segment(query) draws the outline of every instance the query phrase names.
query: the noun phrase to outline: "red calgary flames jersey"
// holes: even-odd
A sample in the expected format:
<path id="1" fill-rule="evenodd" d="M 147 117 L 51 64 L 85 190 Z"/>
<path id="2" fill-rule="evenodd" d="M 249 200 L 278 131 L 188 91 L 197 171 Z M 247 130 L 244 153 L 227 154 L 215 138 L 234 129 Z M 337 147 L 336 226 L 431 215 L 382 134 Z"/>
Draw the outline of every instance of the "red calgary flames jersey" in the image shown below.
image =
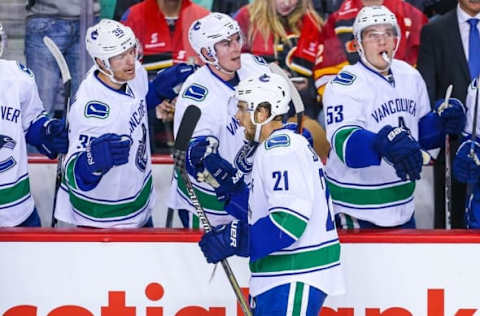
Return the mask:
<path id="1" fill-rule="evenodd" d="M 183 0 L 178 18 L 172 31 L 171 31 L 164 15 L 158 7 L 156 0 L 146 0 L 131 7 L 127 10 L 122 18 L 122 23 L 132 28 L 132 29 L 142 45 L 143 51 L 143 65 L 148 70 L 156 70 L 170 66 L 176 62 L 185 62 L 193 58 L 197 61 L 196 54 L 190 45 L 188 39 L 188 31 L 191 24 L 196 20 L 209 14 L 209 11 L 189 0 Z"/>
<path id="2" fill-rule="evenodd" d="M 274 48 L 274 39 L 272 34 L 266 42 L 261 32 L 256 32 L 254 37 L 251 43 L 245 43 L 243 50 L 264 58 L 269 62 L 278 61 L 280 66 L 285 69 L 289 69 L 304 76 L 311 76 L 313 67 L 319 44 L 320 27 L 310 15 L 306 14 L 302 19 L 299 26 L 301 32 L 300 36 L 289 32 L 288 37 L 289 41 L 280 43 Z M 250 23 L 249 5 L 241 8 L 235 17 L 239 24 L 243 34 L 247 38 L 250 27 L 254 27 Z"/>

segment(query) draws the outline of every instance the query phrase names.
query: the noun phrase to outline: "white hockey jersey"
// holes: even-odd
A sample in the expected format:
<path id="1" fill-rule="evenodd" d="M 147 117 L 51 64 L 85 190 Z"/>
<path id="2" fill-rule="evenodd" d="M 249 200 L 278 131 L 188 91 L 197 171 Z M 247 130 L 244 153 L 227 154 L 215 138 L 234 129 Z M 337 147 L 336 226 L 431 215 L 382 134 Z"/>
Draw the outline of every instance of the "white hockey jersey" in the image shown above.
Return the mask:
<path id="1" fill-rule="evenodd" d="M 418 141 L 419 131 L 418 126 L 419 120 L 431 110 L 425 83 L 418 71 L 403 61 L 393 60 L 391 68 L 394 79 L 390 82 L 361 63 L 344 67 L 337 77 L 328 83 L 323 98 L 326 122 L 326 133 L 332 149 L 328 158 L 326 167 L 328 183 L 336 213 L 344 213 L 356 218 L 368 221 L 380 226 L 395 226 L 408 222 L 414 211 L 414 196 L 415 182 L 402 180 L 397 176 L 394 167 L 382 159 L 380 165 L 361 168 L 349 168 L 345 163 L 347 154 L 345 150 L 351 134 L 360 127 L 376 134 L 384 125 L 399 126 L 408 129 L 413 137 Z M 362 155 L 361 151 L 354 155 Z"/>
<path id="2" fill-rule="evenodd" d="M 342 294 L 345 290 L 342 267 L 340 261 L 340 245 L 335 225 L 332 206 L 325 180 L 323 165 L 319 157 L 304 137 L 288 129 L 280 129 L 273 132 L 268 139 L 259 145 L 254 157 L 249 199 L 249 224 L 253 225 L 262 218 L 268 215 L 276 226 L 297 241 L 288 247 L 250 263 L 250 268 L 252 275 L 250 282 L 250 294 L 255 296 L 279 285 L 291 282 L 303 282 L 319 289 L 330 295 Z M 250 243 L 264 243 L 264 238 L 260 240 L 251 240 Z"/>
<path id="3" fill-rule="evenodd" d="M 154 206 L 155 198 L 155 193 L 152 181 L 151 160 L 146 103 L 145 98 L 148 91 L 148 84 L 147 73 L 137 61 L 136 68 L 136 77 L 129 82 L 125 93 L 121 93 L 111 88 L 98 79 L 94 71 L 90 71 L 86 78 L 80 86 L 75 99 L 68 114 L 69 130 L 69 149 L 64 161 L 65 176 L 58 194 L 55 215 L 58 220 L 77 225 L 97 227 L 131 228 L 143 226 L 150 216 Z M 132 144 L 130 149 L 128 163 L 120 166 L 113 166 L 101 179 L 97 186 L 89 191 L 82 191 L 77 185 L 74 172 L 74 167 L 79 154 L 85 150 L 86 145 L 94 138 L 107 133 L 113 133 L 130 137 Z"/>
<path id="4" fill-rule="evenodd" d="M 462 135 L 466 137 L 470 137 L 472 133 L 473 127 L 473 123 L 476 118 L 477 121 L 476 134 L 477 140 L 480 136 L 480 124 L 478 124 L 479 119 L 478 118 L 480 109 L 477 110 L 477 118 L 474 117 L 475 113 L 475 105 L 477 90 L 480 86 L 477 80 L 478 79 L 474 79 L 469 86 L 467 91 L 466 106 L 467 110 L 466 115 L 466 125 L 464 131 Z"/>
<path id="5" fill-rule="evenodd" d="M 235 116 L 237 109 L 237 102 L 234 98 L 234 89 L 210 70 L 207 66 L 203 66 L 193 74 L 185 81 L 177 99 L 174 121 L 174 134 L 177 135 L 180 122 L 186 108 L 192 104 L 198 106 L 201 111 L 201 117 L 195 129 L 193 137 L 213 135 L 219 140 L 219 154 L 233 165 L 237 153 L 244 143 L 245 139 L 243 130 Z M 207 183 L 200 183 L 191 177 L 191 181 L 199 199 L 212 225 L 218 225 L 230 222 L 232 218 L 224 209 L 224 203 L 217 200 L 214 190 Z M 263 59 L 249 54 L 241 54 L 241 69 L 237 71 L 240 80 L 259 74 L 271 72 Z M 185 209 L 195 213 L 195 210 L 188 197 L 184 183 L 178 177 L 176 173 L 172 185 L 172 192 L 169 206 L 175 209 Z"/>
<path id="6" fill-rule="evenodd" d="M 27 165 L 28 161 L 25 136 L 32 122 L 41 115 L 45 115 L 43 105 L 39 97 L 33 74 L 28 68 L 14 61 L 0 60 L 0 188 L 0 226 L 15 226 L 26 220 L 34 210 L 34 201 L 30 192 L 29 178 Z"/>

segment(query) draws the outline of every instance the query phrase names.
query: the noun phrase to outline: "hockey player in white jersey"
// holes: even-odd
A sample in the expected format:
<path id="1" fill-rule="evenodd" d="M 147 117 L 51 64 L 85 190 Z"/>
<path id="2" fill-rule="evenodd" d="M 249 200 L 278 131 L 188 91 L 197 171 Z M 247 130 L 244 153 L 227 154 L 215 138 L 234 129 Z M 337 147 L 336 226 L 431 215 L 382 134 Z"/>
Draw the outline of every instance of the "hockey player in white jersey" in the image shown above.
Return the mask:
<path id="1" fill-rule="evenodd" d="M 18 62 L 0 59 L 0 173 L 0 227 L 23 226 L 42 226 L 30 192 L 27 151 L 27 143 L 33 145 L 42 153 L 53 159 L 60 153 L 66 153 L 68 146 L 68 139 L 64 121 L 49 118 L 46 113 L 39 97 L 37 88 L 32 71 Z M 0 23 L 0 58 L 6 44 L 6 36 Z"/>
<path id="2" fill-rule="evenodd" d="M 213 13 L 193 23 L 189 31 L 189 40 L 191 45 L 206 64 L 187 79 L 182 88 L 177 99 L 174 121 L 174 132 L 177 136 L 180 121 L 187 106 L 192 104 L 198 106 L 201 110 L 201 116 L 193 134 L 194 139 L 187 152 L 187 170 L 193 170 L 205 153 L 199 152 L 195 149 L 208 147 L 201 144 L 208 143 L 207 138 L 215 139 L 218 144 L 218 152 L 228 161 L 236 166 L 244 174 L 248 173 L 250 168 L 249 164 L 246 160 L 253 150 L 244 140 L 243 129 L 235 117 L 236 105 L 234 98 L 234 88 L 239 81 L 252 75 L 270 72 L 264 59 L 248 54 L 241 54 L 242 38 L 237 22 L 227 15 L 219 13 Z M 205 183 L 199 182 L 195 177 L 191 177 L 194 188 L 204 209 L 212 224 L 216 225 L 230 222 L 232 218 L 224 208 L 224 201 L 230 199 L 221 192 L 216 192 Z M 176 173 L 172 186 L 170 207 L 179 210 L 182 221 L 185 227 L 198 228 L 198 219 L 194 215 L 195 210 L 190 201 L 183 182 Z M 245 187 L 245 183 L 241 180 L 237 183 L 239 191 Z M 237 154 L 242 147 L 241 153 Z"/>
<path id="3" fill-rule="evenodd" d="M 471 187 L 470 194 L 467 198 L 467 205 L 465 217 L 465 223 L 467 228 L 476 229 L 480 229 L 480 149 L 479 134 L 480 128 L 478 114 L 478 102 L 479 95 L 478 91 L 480 86 L 477 78 L 475 78 L 468 87 L 466 102 L 467 110 L 467 117 L 465 129 L 462 134 L 463 138 L 463 142 L 457 151 L 456 156 L 453 162 L 453 175 L 461 182 L 468 183 Z M 477 107 L 477 117 L 475 117 L 475 107 Z M 472 132 L 475 125 L 476 127 L 476 133 Z M 472 139 L 475 133 L 475 140 Z"/>
<path id="4" fill-rule="evenodd" d="M 86 47 L 94 62 L 94 66 L 80 86 L 68 116 L 70 145 L 65 161 L 65 177 L 58 194 L 55 215 L 58 220 L 80 226 L 104 228 L 108 227 L 119 228 L 152 227 L 151 214 L 156 197 L 152 181 L 151 160 L 147 116 L 147 110 L 156 106 L 165 98 L 172 99 L 173 89 L 193 71 L 193 67 L 181 63 L 158 74 L 149 84 L 146 72 L 137 60 L 137 41 L 131 29 L 115 21 L 104 19 L 87 30 L 86 39 Z"/>
<path id="5" fill-rule="evenodd" d="M 431 149 L 442 145 L 445 133 L 458 134 L 462 131 L 465 121 L 465 109 L 459 100 L 451 98 L 446 106 L 442 100 L 437 101 L 432 112 L 425 84 L 419 72 L 407 64 L 394 58 L 400 39 L 400 31 L 394 14 L 383 6 L 369 6 L 363 8 L 356 17 L 353 28 L 356 43 L 361 59 L 356 64 L 345 67 L 327 86 L 324 96 L 324 101 L 327 137 L 330 141 L 332 150 L 327 161 L 327 179 L 332 197 L 338 226 L 345 228 L 366 228 L 393 227 L 414 228 L 414 198 L 415 180 L 419 179 L 422 166 L 422 156 L 421 149 Z"/>
<path id="6" fill-rule="evenodd" d="M 258 141 L 259 145 L 253 157 L 252 179 L 248 201 L 242 207 L 248 211 L 248 221 L 237 221 L 216 227 L 201 238 L 200 246 L 208 262 L 215 263 L 231 255 L 250 256 L 251 281 L 249 285 L 253 315 L 300 315 L 317 316 L 327 295 L 343 294 L 345 289 L 340 258 L 340 245 L 335 226 L 331 201 L 325 179 L 323 164 L 306 138 L 284 126 L 285 115 L 288 111 L 290 99 L 289 87 L 285 79 L 276 74 L 263 74 L 241 81 L 237 88 L 238 110 L 236 117 L 244 128 L 246 139 Z M 204 158 L 204 167 L 227 192 L 232 182 L 224 170 L 233 167 L 217 153 L 211 153 Z"/>

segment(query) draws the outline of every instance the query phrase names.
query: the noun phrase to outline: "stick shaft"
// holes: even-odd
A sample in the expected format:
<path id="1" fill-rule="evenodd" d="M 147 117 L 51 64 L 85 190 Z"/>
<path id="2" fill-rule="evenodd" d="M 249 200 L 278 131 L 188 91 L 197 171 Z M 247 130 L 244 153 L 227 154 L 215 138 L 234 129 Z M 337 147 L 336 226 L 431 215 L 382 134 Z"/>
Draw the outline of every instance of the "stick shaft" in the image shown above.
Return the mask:
<path id="1" fill-rule="evenodd" d="M 447 133 L 445 136 L 445 229 L 451 229 L 451 221 L 452 199 L 452 185 L 451 162 L 450 137 Z M 447 89 L 444 102 L 447 106 L 454 86 L 450 84 Z"/>
<path id="2" fill-rule="evenodd" d="M 60 70 L 61 75 L 65 93 L 63 117 L 66 123 L 66 128 L 68 131 L 68 126 L 67 113 L 69 112 L 71 95 L 71 75 L 69 70 L 68 65 L 63 55 L 58 47 L 53 40 L 46 36 L 42 39 L 44 43 L 54 58 Z M 56 199 L 58 191 L 60 187 L 63 174 L 63 168 L 62 170 L 64 155 L 60 154 L 58 158 L 56 174 L 56 178 L 53 204 L 51 214 L 51 219 L 50 226 L 54 228 L 57 222 L 55 217 Z"/>
<path id="3" fill-rule="evenodd" d="M 213 229 L 197 197 L 185 168 L 181 168 L 180 173 L 181 177 L 185 183 L 187 190 L 189 196 L 191 201 L 195 208 L 201 224 L 205 232 L 209 232 Z M 237 280 L 226 258 L 221 260 L 221 264 L 229 281 L 238 301 L 245 316 L 252 316 L 250 309 L 244 297 Z"/>

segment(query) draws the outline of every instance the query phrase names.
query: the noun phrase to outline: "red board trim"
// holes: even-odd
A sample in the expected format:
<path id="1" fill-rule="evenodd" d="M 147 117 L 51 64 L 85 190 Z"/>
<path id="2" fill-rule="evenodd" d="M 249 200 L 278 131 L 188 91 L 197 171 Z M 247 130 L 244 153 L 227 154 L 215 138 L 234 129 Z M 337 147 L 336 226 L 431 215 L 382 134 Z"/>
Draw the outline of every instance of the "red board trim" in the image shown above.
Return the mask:
<path id="1" fill-rule="evenodd" d="M 119 229 L 61 229 L 39 228 L 2 228 L 0 231 L 0 242 L 198 242 L 202 234 L 199 230 L 165 229 L 158 228 L 152 229 L 137 229 L 133 230 Z M 438 230 L 383 230 L 379 231 L 339 231 L 341 243 L 412 243 L 416 244 L 435 243 L 480 243 L 480 232 L 463 230 L 452 230 L 448 231 Z"/>

